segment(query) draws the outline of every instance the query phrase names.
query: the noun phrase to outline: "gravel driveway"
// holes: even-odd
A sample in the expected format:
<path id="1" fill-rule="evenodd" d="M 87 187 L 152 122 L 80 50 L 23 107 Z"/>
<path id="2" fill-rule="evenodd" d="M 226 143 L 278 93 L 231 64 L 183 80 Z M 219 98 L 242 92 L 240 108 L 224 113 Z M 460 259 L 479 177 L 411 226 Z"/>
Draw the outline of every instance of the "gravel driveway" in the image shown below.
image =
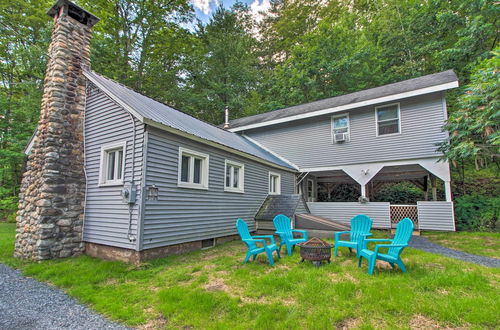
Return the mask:
<path id="1" fill-rule="evenodd" d="M 419 236 L 412 236 L 409 245 L 411 247 L 428 252 L 439 254 L 448 257 L 477 264 L 489 267 L 496 268 L 500 268 L 500 259 L 493 258 L 471 254 L 449 248 L 436 244 L 432 242 L 425 237 Z"/>
<path id="2" fill-rule="evenodd" d="M 0 329 L 85 329 L 128 329 L 102 317 L 68 296 L 58 289 L 24 276 L 20 272 L 0 263 Z"/>

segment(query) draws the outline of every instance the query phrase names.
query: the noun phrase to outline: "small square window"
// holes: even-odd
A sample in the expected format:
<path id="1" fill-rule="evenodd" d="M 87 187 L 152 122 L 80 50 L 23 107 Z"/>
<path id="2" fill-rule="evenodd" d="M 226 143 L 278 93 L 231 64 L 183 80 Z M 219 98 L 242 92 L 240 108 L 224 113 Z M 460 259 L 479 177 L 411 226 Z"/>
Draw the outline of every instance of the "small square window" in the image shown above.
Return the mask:
<path id="1" fill-rule="evenodd" d="M 393 134 L 397 134 L 401 133 L 400 116 L 400 109 L 399 102 L 395 104 L 385 105 L 384 106 L 376 107 L 377 136 Z"/>
<path id="2" fill-rule="evenodd" d="M 208 189 L 208 170 L 209 156 L 206 154 L 182 148 L 179 148 L 179 164 L 178 185 L 179 187 L 199 189 Z"/>
<path id="3" fill-rule="evenodd" d="M 101 148 L 101 157 L 100 168 L 99 185 L 103 186 L 110 185 L 122 185 L 123 183 L 125 166 L 125 159 L 124 155 L 126 148 L 126 141 L 122 142 L 103 145 Z"/>
<path id="4" fill-rule="evenodd" d="M 225 160 L 225 184 L 224 191 L 243 193 L 244 191 L 244 164 L 228 160 Z"/>
<path id="5" fill-rule="evenodd" d="M 271 172 L 269 172 L 269 194 L 280 194 L 281 192 L 281 178 L 280 174 Z"/>

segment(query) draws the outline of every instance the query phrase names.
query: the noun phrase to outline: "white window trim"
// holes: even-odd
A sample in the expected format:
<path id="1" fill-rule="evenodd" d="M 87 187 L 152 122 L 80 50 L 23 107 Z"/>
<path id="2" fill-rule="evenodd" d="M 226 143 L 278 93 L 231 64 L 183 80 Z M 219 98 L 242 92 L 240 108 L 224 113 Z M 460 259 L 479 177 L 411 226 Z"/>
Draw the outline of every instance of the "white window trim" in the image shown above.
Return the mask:
<path id="1" fill-rule="evenodd" d="M 271 195 L 280 195 L 281 193 L 281 174 L 274 172 L 269 172 L 268 179 L 268 193 Z M 271 192 L 271 176 L 277 176 L 278 178 L 278 182 L 276 192 Z"/>
<path id="2" fill-rule="evenodd" d="M 230 160 L 225 160 L 224 174 L 223 179 L 224 177 L 224 191 L 228 192 L 239 193 L 244 193 L 244 176 L 245 178 L 244 169 L 244 164 Z M 239 175 L 239 181 L 238 179 L 239 187 L 237 188 L 232 187 L 227 187 L 226 184 L 226 179 L 227 167 L 228 165 L 238 167 L 240 168 Z M 230 182 L 232 186 L 234 172 L 232 171 L 231 170 L 230 181 Z"/>
<path id="3" fill-rule="evenodd" d="M 208 190 L 209 166 L 209 155 L 207 154 L 192 150 L 181 147 L 179 147 L 178 164 L 178 184 L 177 182 L 178 187 L 184 188 L 195 189 Z M 201 169 L 202 173 L 201 172 L 202 179 L 200 183 L 185 182 L 181 181 L 182 165 L 182 155 L 185 154 L 192 156 L 203 158 Z M 190 164 L 190 168 L 194 169 L 193 162 L 194 164 L 194 159 Z M 188 174 L 188 179 L 191 179 L 191 170 Z"/>
<path id="4" fill-rule="evenodd" d="M 118 186 L 123 185 L 124 181 L 125 173 L 125 168 L 126 158 L 127 154 L 126 141 L 122 141 L 120 142 L 108 143 L 101 146 L 100 164 L 99 177 L 99 182 L 98 187 L 110 186 Z M 122 173 L 122 179 L 118 180 L 106 180 L 107 166 L 107 160 L 106 153 L 111 150 L 120 148 L 124 149 L 123 150 Z"/>
<path id="5" fill-rule="evenodd" d="M 376 133 L 376 137 L 384 137 L 388 136 L 401 135 L 402 133 L 401 121 L 402 122 L 400 107 L 400 103 L 398 101 L 397 103 L 393 103 L 381 105 L 375 107 L 375 113 Z M 397 133 L 383 134 L 381 135 L 379 134 L 378 117 L 377 113 L 379 108 L 383 108 L 391 106 L 395 106 L 393 105 L 397 105 L 398 123 L 398 131 Z"/>
<path id="6" fill-rule="evenodd" d="M 332 144 L 335 143 L 334 138 L 334 119 L 343 117 L 347 117 L 347 141 L 345 142 L 350 142 L 350 121 L 349 112 L 337 115 L 335 115 L 331 116 L 331 142 Z"/>

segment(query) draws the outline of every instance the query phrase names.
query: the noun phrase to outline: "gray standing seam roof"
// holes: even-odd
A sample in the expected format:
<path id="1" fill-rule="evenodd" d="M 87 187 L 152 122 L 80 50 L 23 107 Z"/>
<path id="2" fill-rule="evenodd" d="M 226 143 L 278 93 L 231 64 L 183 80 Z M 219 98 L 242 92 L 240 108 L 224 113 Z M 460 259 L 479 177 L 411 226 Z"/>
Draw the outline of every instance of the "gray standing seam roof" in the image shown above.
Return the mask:
<path id="1" fill-rule="evenodd" d="M 290 218 L 292 218 L 294 215 L 299 203 L 303 198 L 303 196 L 299 194 L 283 194 L 281 195 L 268 195 L 266 199 L 260 208 L 255 217 L 256 220 L 263 220 L 272 221 L 277 214 L 283 214 Z"/>
<path id="2" fill-rule="evenodd" d="M 227 131 L 197 119 L 187 114 L 177 110 L 143 95 L 121 84 L 100 75 L 92 71 L 84 71 L 87 78 L 101 85 L 115 97 L 129 106 L 142 116 L 153 121 L 190 134 L 195 136 L 260 158 L 285 168 L 294 169 L 292 166 L 262 148 L 239 134 Z"/>
<path id="3" fill-rule="evenodd" d="M 256 115 L 235 119 L 230 121 L 230 128 L 236 128 L 244 126 L 269 121 L 321 110 L 350 104 L 392 95 L 408 92 L 415 90 L 434 86 L 457 81 L 459 80 L 453 70 L 449 70 L 403 81 L 385 85 L 352 93 L 303 104 L 280 109 Z"/>

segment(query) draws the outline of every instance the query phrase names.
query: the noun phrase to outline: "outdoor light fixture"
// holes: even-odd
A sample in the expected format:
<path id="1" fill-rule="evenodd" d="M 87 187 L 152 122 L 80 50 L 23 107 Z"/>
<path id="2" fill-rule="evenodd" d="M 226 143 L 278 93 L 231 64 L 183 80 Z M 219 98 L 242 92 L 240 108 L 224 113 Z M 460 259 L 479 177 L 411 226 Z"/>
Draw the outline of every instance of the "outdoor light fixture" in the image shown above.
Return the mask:
<path id="1" fill-rule="evenodd" d="M 153 185 L 148 187 L 147 190 L 147 199 L 150 200 L 158 200 L 158 194 L 159 190 L 154 183 Z"/>

